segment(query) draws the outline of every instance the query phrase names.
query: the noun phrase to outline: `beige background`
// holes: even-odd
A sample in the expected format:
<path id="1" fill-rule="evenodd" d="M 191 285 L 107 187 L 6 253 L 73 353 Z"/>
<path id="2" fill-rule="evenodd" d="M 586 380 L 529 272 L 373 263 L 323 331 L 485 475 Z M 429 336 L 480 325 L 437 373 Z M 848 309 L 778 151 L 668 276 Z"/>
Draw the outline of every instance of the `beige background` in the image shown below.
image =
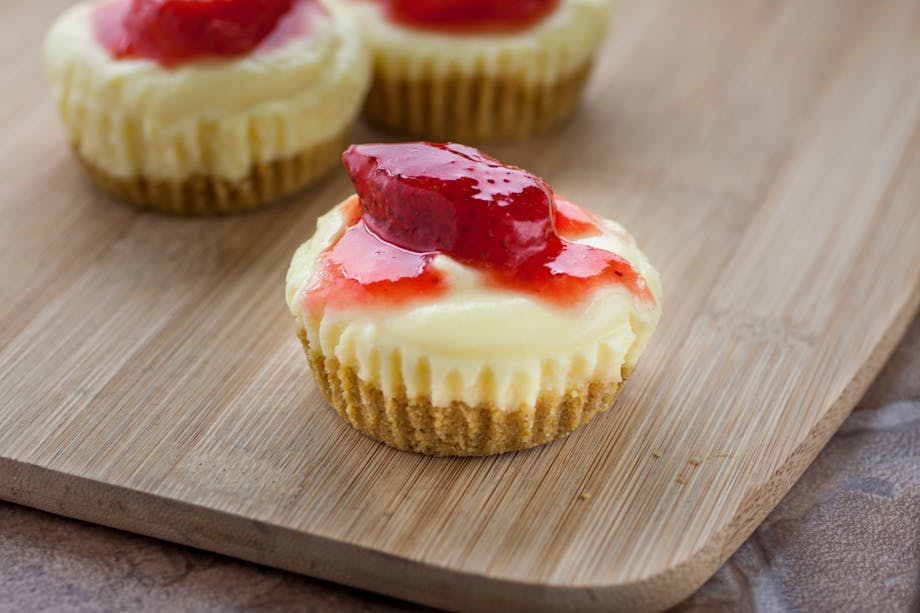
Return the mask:
<path id="1" fill-rule="evenodd" d="M 920 321 L 919 317 L 859 406 L 780 505 L 710 581 L 676 609 L 681 611 L 888 610 L 920 610 Z M 47 610 L 92 611 L 134 609 L 178 610 L 423 611 L 422 607 L 167 543 L 62 518 L 0 502 L 0 611 Z"/>

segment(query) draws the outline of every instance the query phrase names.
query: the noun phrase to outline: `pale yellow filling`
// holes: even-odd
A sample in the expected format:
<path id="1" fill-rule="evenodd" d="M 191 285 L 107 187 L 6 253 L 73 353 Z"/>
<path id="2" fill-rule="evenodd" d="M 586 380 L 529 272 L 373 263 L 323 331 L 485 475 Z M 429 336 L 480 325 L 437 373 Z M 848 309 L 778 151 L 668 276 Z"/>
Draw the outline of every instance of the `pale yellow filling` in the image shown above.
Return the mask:
<path id="1" fill-rule="evenodd" d="M 316 259 L 344 230 L 343 203 L 319 219 L 316 234 L 296 251 L 287 275 L 286 296 L 291 313 L 305 329 L 310 346 L 356 370 L 360 378 L 379 387 L 386 396 L 430 397 L 434 406 L 446 406 L 457 399 L 471 405 L 487 402 L 505 410 L 534 404 L 540 394 L 562 393 L 592 382 L 615 382 L 621 380 L 621 372 L 634 366 L 659 320 L 661 288 L 658 274 L 621 225 L 604 219 L 604 234 L 578 241 L 617 253 L 629 261 L 645 279 L 656 300 L 651 304 L 638 301 L 621 285 L 597 289 L 585 302 L 569 308 L 558 307 L 530 296 L 486 286 L 480 272 L 440 255 L 434 264 L 447 274 L 450 290 L 445 296 L 397 307 L 334 309 L 328 308 L 318 317 L 302 310 L 302 291 L 312 283 Z"/>
<path id="2" fill-rule="evenodd" d="M 277 49 L 256 51 L 239 58 L 194 61 L 169 70 L 152 61 L 140 59 L 114 60 L 96 39 L 90 17 L 95 3 L 80 3 L 62 14 L 50 29 L 45 42 L 45 59 L 55 101 L 81 156 L 114 176 L 180 179 L 195 175 L 208 175 L 234 179 L 245 177 L 254 164 L 288 158 L 340 134 L 357 114 L 369 84 L 370 56 L 360 36 L 354 36 L 356 25 L 350 13 L 336 3 L 323 1 L 326 11 L 312 10 L 309 35 L 286 42 Z"/>
<path id="3" fill-rule="evenodd" d="M 350 4 L 359 19 L 374 53 L 375 69 L 392 78 L 420 78 L 432 75 L 445 76 L 455 74 L 514 78 L 530 83 L 551 83 L 575 71 L 589 62 L 607 29 L 612 7 L 612 0 L 562 0 L 555 11 L 532 28 L 507 34 L 473 35 L 452 35 L 401 26 L 384 17 L 381 3 L 370 0 L 350 0 Z"/>

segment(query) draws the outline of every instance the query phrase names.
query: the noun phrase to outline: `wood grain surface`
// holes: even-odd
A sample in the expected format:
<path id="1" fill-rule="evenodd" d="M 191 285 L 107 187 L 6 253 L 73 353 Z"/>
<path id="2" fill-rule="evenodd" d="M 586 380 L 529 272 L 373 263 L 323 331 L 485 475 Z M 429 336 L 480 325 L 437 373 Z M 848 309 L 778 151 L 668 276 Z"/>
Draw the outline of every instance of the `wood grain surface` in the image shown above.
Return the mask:
<path id="1" fill-rule="evenodd" d="M 647 353 L 612 409 L 568 438 L 531 451 L 478 459 L 434 459 L 391 450 L 349 429 L 324 402 L 310 377 L 283 300 L 283 279 L 290 254 L 312 231 L 316 217 L 351 191 L 343 172 L 302 195 L 253 214 L 213 220 L 182 220 L 137 213 L 98 194 L 83 179 L 69 153 L 42 80 L 39 47 L 42 33 L 66 1 L 2 4 L 0 156 L 0 498 L 426 603 L 454 609 L 655 609 L 676 602 L 705 580 L 770 510 L 846 416 L 903 331 L 920 299 L 920 4 L 912 0 L 876 2 L 854 0 L 649 2 L 623 1 L 580 113 L 563 127 L 531 141 L 489 145 L 488 152 L 545 176 L 561 194 L 627 225 L 663 273 L 665 315 Z M 355 141 L 385 138 L 360 127 Z"/>

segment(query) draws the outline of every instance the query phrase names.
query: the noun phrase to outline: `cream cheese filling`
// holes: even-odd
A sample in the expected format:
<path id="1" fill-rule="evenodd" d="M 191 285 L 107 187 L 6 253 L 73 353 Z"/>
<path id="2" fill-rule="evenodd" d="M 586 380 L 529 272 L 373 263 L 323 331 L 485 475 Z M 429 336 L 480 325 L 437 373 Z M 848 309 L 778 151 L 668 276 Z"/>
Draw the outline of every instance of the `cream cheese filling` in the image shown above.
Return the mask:
<path id="1" fill-rule="evenodd" d="M 317 258 L 346 229 L 342 203 L 318 220 L 316 234 L 296 251 L 287 275 L 286 296 L 291 313 L 306 332 L 310 347 L 356 370 L 360 378 L 380 388 L 386 397 L 429 398 L 434 406 L 446 406 L 457 400 L 472 406 L 483 402 L 507 410 L 534 405 L 541 396 L 561 395 L 594 382 L 616 382 L 635 365 L 659 319 L 661 289 L 658 274 L 621 225 L 604 219 L 604 234 L 578 241 L 617 253 L 629 261 L 642 274 L 656 300 L 652 305 L 639 302 L 622 286 L 601 287 L 575 307 L 561 308 L 535 298 L 485 285 L 480 272 L 441 255 L 433 263 L 448 275 L 450 289 L 447 295 L 396 307 L 327 309 L 317 316 L 302 309 L 302 293 L 311 283 Z"/>
<path id="2" fill-rule="evenodd" d="M 240 58 L 200 60 L 167 69 L 148 59 L 113 59 L 95 38 L 91 14 L 96 3 L 81 3 L 69 9 L 53 24 L 45 40 L 45 59 L 54 97 L 75 146 L 84 158 L 112 175 L 127 178 L 141 176 L 156 179 L 181 179 L 200 174 L 238 180 L 248 174 L 253 165 L 288 158 L 332 139 L 346 129 L 359 110 L 369 83 L 370 57 L 361 37 L 352 35 L 357 27 L 350 13 L 337 3 L 323 1 L 324 10 L 311 10 L 309 33 L 269 50 L 257 50 Z"/>
<path id="3" fill-rule="evenodd" d="M 561 0 L 556 10 L 534 26 L 523 31 L 504 34 L 454 35 L 404 26 L 387 19 L 381 4 L 373 0 L 350 0 L 350 4 L 359 18 L 374 54 L 375 69 L 393 78 L 421 78 L 433 75 L 443 77 L 453 74 L 514 78 L 530 83 L 551 83 L 574 72 L 588 63 L 606 32 L 612 9 L 612 0 Z"/>

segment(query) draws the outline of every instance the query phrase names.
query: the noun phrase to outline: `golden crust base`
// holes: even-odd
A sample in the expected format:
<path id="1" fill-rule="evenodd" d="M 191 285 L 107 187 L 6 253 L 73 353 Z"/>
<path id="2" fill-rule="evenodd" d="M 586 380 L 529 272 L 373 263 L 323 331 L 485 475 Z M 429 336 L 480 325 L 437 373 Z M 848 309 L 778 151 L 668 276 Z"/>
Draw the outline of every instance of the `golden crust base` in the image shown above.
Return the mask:
<path id="1" fill-rule="evenodd" d="M 541 397 L 535 407 L 523 407 L 509 411 L 485 404 L 470 406 L 462 402 L 454 402 L 448 407 L 433 407 L 429 399 L 385 398 L 379 388 L 358 378 L 354 370 L 311 349 L 304 328 L 299 328 L 298 333 L 317 381 L 324 395 L 337 412 L 356 429 L 377 440 L 397 449 L 438 456 L 480 456 L 530 448 L 564 436 L 610 407 L 622 388 L 622 382 L 597 383 L 571 391 L 560 397 Z"/>
<path id="2" fill-rule="evenodd" d="M 143 176 L 125 178 L 112 175 L 81 156 L 78 147 L 74 148 L 81 163 L 93 183 L 103 190 L 120 199 L 137 207 L 174 215 L 197 216 L 226 214 L 254 208 L 295 192 L 325 175 L 337 165 L 347 142 L 347 130 L 329 140 L 291 157 L 253 165 L 245 178 L 232 180 L 217 176 L 196 175 L 180 180 L 151 179 Z"/>
<path id="3" fill-rule="evenodd" d="M 528 83 L 522 79 L 463 75 L 431 76 L 422 78 L 394 77 L 377 70 L 363 111 L 365 119 L 381 128 L 398 133 L 438 140 L 460 141 L 525 136 L 547 129 L 565 118 L 574 110 L 591 70 L 589 62 L 549 84 Z"/>

